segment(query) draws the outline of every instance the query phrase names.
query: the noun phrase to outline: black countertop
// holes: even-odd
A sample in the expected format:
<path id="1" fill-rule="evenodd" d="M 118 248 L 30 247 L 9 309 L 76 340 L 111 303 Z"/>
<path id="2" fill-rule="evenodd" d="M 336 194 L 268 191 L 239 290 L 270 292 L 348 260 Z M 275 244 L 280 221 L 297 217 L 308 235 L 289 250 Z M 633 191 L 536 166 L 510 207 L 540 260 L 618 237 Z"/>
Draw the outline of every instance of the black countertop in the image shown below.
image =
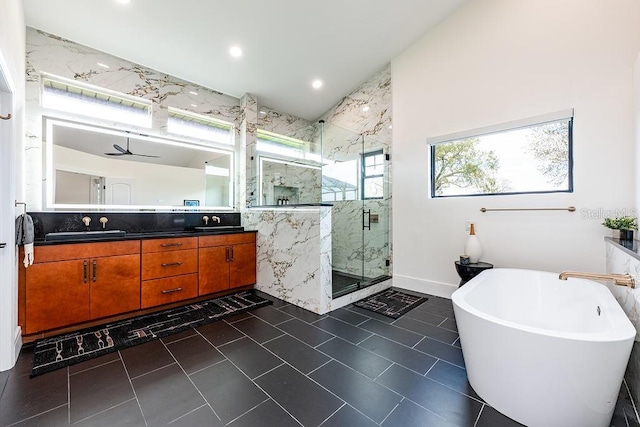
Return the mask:
<path id="1" fill-rule="evenodd" d="M 610 243 L 624 252 L 628 254 L 636 259 L 640 260 L 640 253 L 639 242 L 636 240 L 626 241 L 628 240 L 621 240 L 617 238 L 605 237 L 605 241 Z"/>
<path id="2" fill-rule="evenodd" d="M 257 230 L 247 230 L 243 229 L 231 229 L 204 231 L 167 231 L 131 233 L 127 233 L 123 236 L 111 237 L 80 237 L 76 239 L 71 238 L 63 240 L 48 240 L 38 239 L 34 241 L 34 246 L 43 246 L 65 244 L 105 242 L 136 240 L 184 237 L 199 237 L 228 234 L 251 233 L 257 233 Z"/>

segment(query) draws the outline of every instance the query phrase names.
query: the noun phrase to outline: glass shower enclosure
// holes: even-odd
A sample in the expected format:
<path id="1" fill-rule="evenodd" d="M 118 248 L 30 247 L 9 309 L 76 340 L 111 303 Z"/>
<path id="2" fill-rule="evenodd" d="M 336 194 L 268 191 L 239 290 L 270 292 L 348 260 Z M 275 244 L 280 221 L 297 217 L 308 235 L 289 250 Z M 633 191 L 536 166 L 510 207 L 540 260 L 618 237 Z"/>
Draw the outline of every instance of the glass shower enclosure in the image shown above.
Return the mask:
<path id="1" fill-rule="evenodd" d="M 390 179 L 389 143 L 368 135 L 358 134 L 331 124 L 320 123 L 322 143 L 322 202 L 332 204 L 332 294 L 334 298 L 347 294 L 389 278 Z"/>

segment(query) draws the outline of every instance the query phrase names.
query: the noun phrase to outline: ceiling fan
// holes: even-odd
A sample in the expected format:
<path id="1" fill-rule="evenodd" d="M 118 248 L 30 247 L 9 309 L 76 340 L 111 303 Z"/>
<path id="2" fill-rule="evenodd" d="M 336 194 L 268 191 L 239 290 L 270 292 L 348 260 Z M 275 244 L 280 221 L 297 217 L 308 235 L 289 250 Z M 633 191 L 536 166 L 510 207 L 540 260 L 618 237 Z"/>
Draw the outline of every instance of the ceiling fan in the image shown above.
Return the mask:
<path id="1" fill-rule="evenodd" d="M 111 153 L 105 153 L 106 155 L 115 156 L 120 156 L 129 155 L 145 157 L 154 158 L 159 158 L 161 157 L 156 155 L 140 154 L 131 152 L 129 148 L 130 142 L 130 140 L 128 136 L 127 139 L 126 149 L 122 148 L 121 146 L 117 144 L 113 144 L 113 147 L 119 152 Z"/>

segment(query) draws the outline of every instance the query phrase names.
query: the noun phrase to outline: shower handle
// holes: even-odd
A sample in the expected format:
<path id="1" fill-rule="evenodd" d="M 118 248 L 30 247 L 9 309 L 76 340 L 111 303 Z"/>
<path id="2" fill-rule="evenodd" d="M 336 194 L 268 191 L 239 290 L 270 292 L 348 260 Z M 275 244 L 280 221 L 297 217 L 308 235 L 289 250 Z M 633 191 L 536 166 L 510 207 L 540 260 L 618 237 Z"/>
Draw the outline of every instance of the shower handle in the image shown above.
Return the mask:
<path id="1" fill-rule="evenodd" d="M 363 222 L 363 230 L 366 229 L 372 230 L 371 229 L 371 209 L 367 210 L 368 211 L 363 210 L 362 220 Z M 367 221 L 365 221 L 365 215 L 367 215 Z"/>

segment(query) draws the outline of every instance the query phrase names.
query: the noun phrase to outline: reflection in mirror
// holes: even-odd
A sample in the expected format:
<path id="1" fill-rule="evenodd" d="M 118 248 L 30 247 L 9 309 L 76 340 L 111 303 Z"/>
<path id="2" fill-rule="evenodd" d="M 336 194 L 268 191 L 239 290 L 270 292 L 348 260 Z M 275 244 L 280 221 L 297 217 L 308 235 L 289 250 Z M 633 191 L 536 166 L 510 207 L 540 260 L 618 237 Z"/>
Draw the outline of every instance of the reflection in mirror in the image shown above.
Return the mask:
<path id="1" fill-rule="evenodd" d="M 47 118 L 46 123 L 47 160 L 46 175 L 46 207 L 57 209 L 71 208 L 96 209 L 174 209 L 179 206 L 184 209 L 184 200 L 198 200 L 199 207 L 188 207 L 188 209 L 209 208 L 233 208 L 233 152 L 197 144 L 143 135 Z"/>
<path id="2" fill-rule="evenodd" d="M 304 204 L 309 203 L 317 203 L 320 199 L 322 183 L 322 174 L 321 167 L 270 158 L 261 156 L 259 164 L 260 170 L 260 200 L 262 205 Z"/>
<path id="3" fill-rule="evenodd" d="M 257 134 L 258 170 L 258 205 L 307 204 L 320 202 L 322 187 L 321 154 L 321 129 L 316 125 L 312 125 L 291 132 L 287 135 L 278 134 L 264 130 L 258 129 Z"/>

